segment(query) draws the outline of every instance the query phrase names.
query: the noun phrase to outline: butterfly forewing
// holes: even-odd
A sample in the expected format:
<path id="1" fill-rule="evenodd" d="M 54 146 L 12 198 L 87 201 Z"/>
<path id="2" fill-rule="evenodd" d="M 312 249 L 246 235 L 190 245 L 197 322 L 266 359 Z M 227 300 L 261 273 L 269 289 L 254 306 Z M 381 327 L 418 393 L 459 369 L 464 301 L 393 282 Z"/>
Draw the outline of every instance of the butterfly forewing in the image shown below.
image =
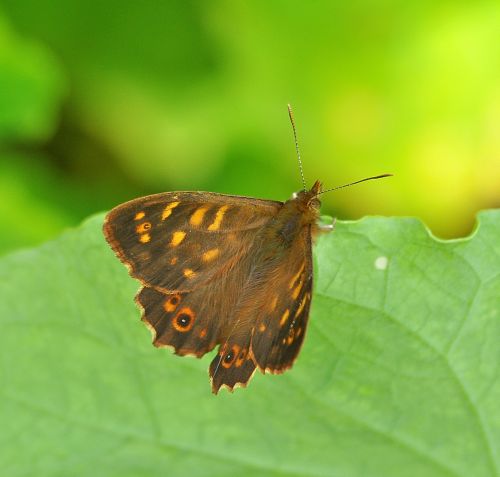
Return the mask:
<path id="1" fill-rule="evenodd" d="M 263 226 L 274 216 L 282 204 L 278 202 L 200 192 L 178 192 L 153 195 L 128 202 L 112 210 L 107 216 L 104 227 L 105 236 L 118 256 L 129 268 L 131 275 L 146 285 L 168 293 L 176 291 L 189 291 L 208 283 L 213 286 L 217 280 L 235 266 L 247 251 L 255 235 L 254 231 Z"/>

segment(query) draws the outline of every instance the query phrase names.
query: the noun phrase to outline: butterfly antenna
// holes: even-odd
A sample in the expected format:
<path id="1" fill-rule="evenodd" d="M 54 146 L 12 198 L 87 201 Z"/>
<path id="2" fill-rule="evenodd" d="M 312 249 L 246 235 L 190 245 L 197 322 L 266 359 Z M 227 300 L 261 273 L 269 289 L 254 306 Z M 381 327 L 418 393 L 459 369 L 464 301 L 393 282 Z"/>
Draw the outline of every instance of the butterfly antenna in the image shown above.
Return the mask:
<path id="1" fill-rule="evenodd" d="M 393 174 L 381 174 L 383 175 L 379 175 L 366 178 L 353 182 L 339 186 L 319 192 L 316 196 L 332 191 L 344 188 L 363 182 L 371 180 L 379 179 L 393 176 Z"/>
<path id="2" fill-rule="evenodd" d="M 288 111 L 293 131 L 296 151 L 297 155 L 300 173 L 303 185 L 304 192 L 306 189 L 306 184 L 304 176 L 303 169 L 300 152 L 298 142 L 295 123 L 292 109 L 290 104 L 288 104 Z"/>

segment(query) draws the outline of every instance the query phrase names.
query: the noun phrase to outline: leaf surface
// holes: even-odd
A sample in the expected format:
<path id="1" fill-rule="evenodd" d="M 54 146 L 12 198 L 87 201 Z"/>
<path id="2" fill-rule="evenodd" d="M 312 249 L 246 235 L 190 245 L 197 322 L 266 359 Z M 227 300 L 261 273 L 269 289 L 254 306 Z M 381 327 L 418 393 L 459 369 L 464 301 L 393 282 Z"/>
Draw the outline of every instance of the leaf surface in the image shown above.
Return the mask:
<path id="1" fill-rule="evenodd" d="M 339 222 L 334 233 L 321 237 L 315 249 L 316 282 L 310 326 L 301 355 L 293 369 L 281 376 L 256 376 L 248 389 L 214 396 L 210 392 L 207 369 L 210 359 L 181 358 L 151 346 L 149 332 L 140 322 L 133 298 L 138 287 L 104 242 L 101 231 L 103 216 L 93 217 L 80 227 L 36 249 L 14 253 L 0 260 L 0 281 L 2 285 L 0 351 L 1 400 L 0 475 L 7 476 L 232 476 L 293 476 L 386 477 L 497 476 L 500 471 L 500 210 L 480 213 L 478 230 L 468 239 L 444 242 L 431 237 L 421 223 L 413 219 L 366 218 L 358 222 Z"/>

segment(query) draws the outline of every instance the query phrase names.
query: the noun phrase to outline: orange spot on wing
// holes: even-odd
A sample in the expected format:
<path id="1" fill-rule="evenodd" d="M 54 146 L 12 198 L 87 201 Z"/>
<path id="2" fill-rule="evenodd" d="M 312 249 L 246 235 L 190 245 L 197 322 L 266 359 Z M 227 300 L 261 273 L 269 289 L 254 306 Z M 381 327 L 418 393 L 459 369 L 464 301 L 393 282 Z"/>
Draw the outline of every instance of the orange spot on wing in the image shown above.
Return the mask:
<path id="1" fill-rule="evenodd" d="M 240 367 L 243 363 L 244 362 L 247 355 L 247 351 L 244 347 L 239 353 L 236 359 L 235 365 L 236 367 Z"/>
<path id="2" fill-rule="evenodd" d="M 299 283 L 293 291 L 292 293 L 292 297 L 295 301 L 299 295 L 303 285 L 303 281 L 300 281 Z"/>
<path id="3" fill-rule="evenodd" d="M 202 259 L 204 262 L 208 262 L 216 258 L 219 254 L 219 250 L 220 249 L 217 248 L 209 250 L 202 255 Z"/>
<path id="4" fill-rule="evenodd" d="M 170 261 L 170 265 L 175 265 L 177 263 L 178 259 L 178 258 L 174 256 L 175 257 L 172 257 Z"/>
<path id="5" fill-rule="evenodd" d="M 139 212 L 135 215 L 134 220 L 140 220 L 145 217 L 145 212 L 141 211 L 142 212 Z"/>
<path id="6" fill-rule="evenodd" d="M 237 345 L 233 345 L 230 351 L 226 353 L 226 352 L 222 353 L 222 357 L 221 362 L 222 366 L 226 368 L 226 369 L 231 367 L 235 360 L 241 348 Z"/>
<path id="7" fill-rule="evenodd" d="M 194 226 L 199 226 L 203 221 L 205 214 L 209 208 L 208 206 L 202 206 L 197 209 L 193 213 L 190 218 L 190 224 Z"/>
<path id="8" fill-rule="evenodd" d="M 275 296 L 271 303 L 270 310 L 271 312 L 275 310 L 277 305 L 278 299 L 280 297 L 276 296 Z"/>
<path id="9" fill-rule="evenodd" d="M 180 332 L 185 332 L 189 331 L 192 327 L 194 323 L 195 319 L 195 313 L 188 307 L 183 307 L 174 317 L 172 320 L 172 324 L 175 329 Z"/>
<path id="10" fill-rule="evenodd" d="M 308 293 L 302 300 L 294 316 L 294 319 L 298 317 L 303 310 L 306 303 L 308 299 L 309 295 Z"/>
<path id="11" fill-rule="evenodd" d="M 266 329 L 266 325 L 263 323 L 262 322 L 259 326 L 259 330 L 260 332 L 264 332 Z"/>
<path id="12" fill-rule="evenodd" d="M 299 277 L 302 273 L 305 267 L 305 263 L 304 262 L 299 270 L 293 277 L 289 283 L 289 289 L 291 289 L 295 284 Z"/>
<path id="13" fill-rule="evenodd" d="M 179 245 L 184 239 L 186 235 L 186 232 L 182 231 L 175 231 L 172 236 L 172 238 L 170 244 L 170 245 L 175 246 Z"/>
<path id="14" fill-rule="evenodd" d="M 136 232 L 140 234 L 141 234 L 151 229 L 151 223 L 149 222 L 144 222 L 136 226 Z"/>
<path id="15" fill-rule="evenodd" d="M 179 205 L 180 202 L 176 201 L 178 202 L 172 202 L 167 205 L 163 210 L 161 219 L 164 220 L 168 218 L 172 213 L 172 210 Z"/>
<path id="16" fill-rule="evenodd" d="M 183 273 L 186 278 L 191 278 L 195 276 L 197 274 L 191 269 L 187 268 L 183 270 Z"/>
<path id="17" fill-rule="evenodd" d="M 208 230 L 213 231 L 215 231 L 219 229 L 222 222 L 224 216 L 226 212 L 229 207 L 228 205 L 224 205 L 220 207 L 216 213 L 216 215 L 214 221 L 208 226 Z"/>
<path id="18" fill-rule="evenodd" d="M 282 316 L 279 324 L 281 328 L 284 324 L 285 324 L 288 318 L 290 313 L 288 309 L 286 309 Z"/>
<path id="19" fill-rule="evenodd" d="M 139 241 L 144 244 L 149 242 L 151 239 L 150 235 L 147 233 L 145 233 L 141 235 L 140 234 Z"/>
<path id="20" fill-rule="evenodd" d="M 178 293 L 171 296 L 167 299 L 165 301 L 162 307 L 166 310 L 165 311 L 169 313 L 175 310 L 179 304 L 181 300 L 181 296 Z"/>
<path id="21" fill-rule="evenodd" d="M 199 333 L 200 338 L 204 338 L 205 337 L 207 333 L 207 329 L 203 329 L 202 331 L 201 329 L 200 335 Z"/>

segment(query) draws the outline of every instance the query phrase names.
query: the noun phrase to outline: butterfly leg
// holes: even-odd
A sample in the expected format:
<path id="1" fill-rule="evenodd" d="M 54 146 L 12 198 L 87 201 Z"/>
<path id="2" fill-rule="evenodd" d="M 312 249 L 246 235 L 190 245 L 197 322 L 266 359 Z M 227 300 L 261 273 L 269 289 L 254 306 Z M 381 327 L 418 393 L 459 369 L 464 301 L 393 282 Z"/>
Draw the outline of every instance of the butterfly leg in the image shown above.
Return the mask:
<path id="1" fill-rule="evenodd" d="M 320 224 L 319 227 L 319 231 L 323 233 L 332 232 L 335 230 L 336 222 L 337 218 L 333 218 L 331 224 Z"/>

